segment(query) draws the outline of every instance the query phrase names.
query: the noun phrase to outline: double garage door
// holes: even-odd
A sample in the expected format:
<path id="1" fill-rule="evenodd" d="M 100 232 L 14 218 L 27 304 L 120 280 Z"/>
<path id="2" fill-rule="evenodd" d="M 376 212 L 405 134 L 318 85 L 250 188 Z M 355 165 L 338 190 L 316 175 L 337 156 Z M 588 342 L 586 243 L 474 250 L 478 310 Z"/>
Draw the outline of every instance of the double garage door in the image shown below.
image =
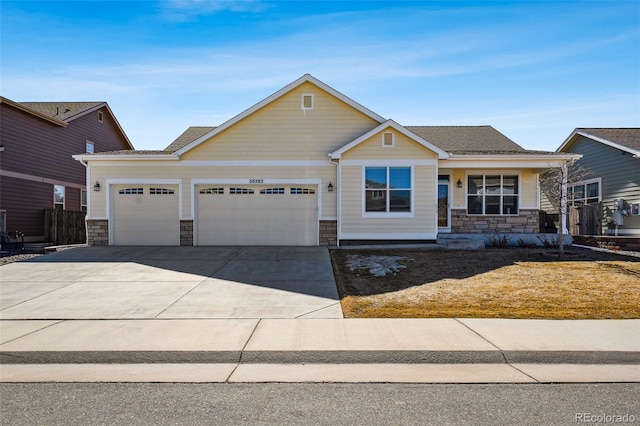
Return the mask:
<path id="1" fill-rule="evenodd" d="M 315 186 L 291 185 L 260 186 L 222 185 L 203 185 L 196 187 L 196 217 L 195 230 L 198 245 L 317 245 L 318 223 L 318 206 Z"/>
<path id="2" fill-rule="evenodd" d="M 315 186 L 295 185 L 198 185 L 195 191 L 196 203 L 195 207 L 196 215 L 194 223 L 195 244 L 203 245 L 318 245 L 318 204 Z M 178 245 L 180 241 L 179 197 L 177 185 L 115 185 L 112 191 L 112 222 L 113 226 L 112 245 Z"/>

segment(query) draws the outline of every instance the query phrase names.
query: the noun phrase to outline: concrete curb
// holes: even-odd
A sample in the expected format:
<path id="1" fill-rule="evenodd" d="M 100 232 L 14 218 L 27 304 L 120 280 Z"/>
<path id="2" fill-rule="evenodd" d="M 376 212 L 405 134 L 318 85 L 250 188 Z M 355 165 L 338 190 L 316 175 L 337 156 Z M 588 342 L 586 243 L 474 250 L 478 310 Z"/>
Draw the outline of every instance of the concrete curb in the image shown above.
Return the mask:
<path id="1" fill-rule="evenodd" d="M 640 352 L 620 351 L 395 351 L 370 351 L 364 350 L 346 351 L 319 350 L 315 351 L 6 351 L 0 352 L 0 365 L 9 364 L 141 364 L 156 363 L 179 364 L 224 364 L 228 363 L 243 364 L 551 364 L 632 365 L 639 364 Z"/>

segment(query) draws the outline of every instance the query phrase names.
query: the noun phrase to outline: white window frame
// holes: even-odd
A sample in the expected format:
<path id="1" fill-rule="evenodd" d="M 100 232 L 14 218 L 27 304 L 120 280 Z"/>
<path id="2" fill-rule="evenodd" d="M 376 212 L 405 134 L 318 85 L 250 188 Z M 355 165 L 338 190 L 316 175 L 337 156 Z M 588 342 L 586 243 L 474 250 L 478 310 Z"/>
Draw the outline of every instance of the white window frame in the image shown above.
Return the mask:
<path id="1" fill-rule="evenodd" d="M 84 210 L 82 211 L 88 212 L 88 193 L 86 189 L 81 189 L 80 192 L 80 203 L 81 211 L 84 207 Z M 84 201 L 83 199 L 83 193 L 84 194 Z"/>
<path id="2" fill-rule="evenodd" d="M 94 154 L 95 152 L 95 144 L 92 142 L 88 140 L 86 140 L 86 150 L 85 148 L 86 153 L 90 154 Z"/>
<path id="3" fill-rule="evenodd" d="M 384 132 L 382 133 L 381 142 L 381 146 L 384 148 L 391 148 L 395 147 L 395 134 L 392 132 Z M 385 136 L 387 135 L 391 135 L 391 144 L 386 144 L 385 141 L 386 143 Z"/>
<path id="4" fill-rule="evenodd" d="M 594 198 L 596 197 L 587 197 L 587 187 L 589 184 L 598 183 L 598 202 L 602 202 L 602 178 L 591 178 L 593 179 L 581 180 L 583 181 L 572 182 L 567 184 L 567 194 L 569 194 L 568 203 L 573 206 L 578 205 L 586 204 L 588 199 Z M 584 201 L 580 204 L 575 204 L 576 199 L 573 197 L 574 191 L 573 189 L 577 186 L 584 186 L 584 198 L 577 199 Z"/>
<path id="5" fill-rule="evenodd" d="M 315 106 L 315 103 L 314 94 L 310 93 L 305 93 L 301 94 L 301 109 L 304 111 L 309 110 L 313 110 Z M 306 98 L 309 97 L 311 102 L 311 106 L 308 106 L 310 107 L 305 106 L 305 98 Z"/>
<path id="6" fill-rule="evenodd" d="M 477 172 L 468 172 L 465 177 L 465 208 L 467 216 L 473 216 L 477 217 L 482 216 L 504 216 L 515 217 L 519 216 L 522 209 L 522 179 L 520 173 L 505 171 L 477 171 Z M 485 186 L 486 178 L 488 176 L 500 176 L 500 194 L 469 194 L 469 176 L 483 176 L 483 186 Z M 506 214 L 502 213 L 503 209 L 503 201 L 505 196 L 517 196 L 517 213 L 513 214 Z M 504 194 L 503 189 L 505 176 L 514 176 L 518 179 L 517 188 L 517 194 Z M 486 213 L 486 196 L 496 196 L 500 198 L 500 202 L 499 213 Z M 482 195 L 482 213 L 469 213 L 469 196 L 475 196 Z"/>
<path id="7" fill-rule="evenodd" d="M 103 123 L 104 121 L 104 113 L 102 111 L 98 111 L 98 122 Z"/>
<path id="8" fill-rule="evenodd" d="M 411 164 L 392 164 L 394 165 L 382 164 L 379 165 L 374 164 L 362 166 L 362 186 L 361 190 L 362 198 L 362 218 L 415 218 L 415 199 L 416 195 L 414 178 L 415 180 L 414 166 Z M 408 190 L 411 192 L 410 207 L 410 212 L 393 212 L 389 211 L 390 207 L 390 199 L 389 192 L 392 190 Z M 387 189 L 375 189 L 375 191 L 366 188 L 366 168 L 386 168 L 387 178 Z M 406 168 L 410 169 L 410 188 L 389 188 L 389 178 L 390 168 Z M 366 192 L 368 191 L 376 192 L 379 191 L 386 192 L 387 200 L 386 211 L 382 212 L 378 212 L 366 211 Z"/>
<path id="9" fill-rule="evenodd" d="M 65 186 L 61 185 L 54 185 L 53 188 L 53 206 L 55 209 L 57 205 L 62 205 L 62 209 L 64 210 L 65 209 L 66 199 L 66 190 Z M 56 199 L 56 188 L 62 188 L 62 203 L 57 202 Z"/>

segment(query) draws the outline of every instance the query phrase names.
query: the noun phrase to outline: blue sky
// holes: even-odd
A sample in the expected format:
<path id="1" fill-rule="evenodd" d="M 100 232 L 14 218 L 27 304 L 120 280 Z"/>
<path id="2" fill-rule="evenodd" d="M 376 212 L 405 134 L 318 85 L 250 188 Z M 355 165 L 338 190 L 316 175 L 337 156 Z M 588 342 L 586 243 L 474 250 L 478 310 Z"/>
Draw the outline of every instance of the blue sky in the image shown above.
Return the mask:
<path id="1" fill-rule="evenodd" d="M 308 73 L 384 117 L 406 125 L 492 125 L 527 149 L 555 150 L 575 127 L 640 127 L 640 1 L 460 1 L 438 2 L 414 1 L 276 1 L 262 0 L 72 1 L 0 1 L 0 94 L 16 101 L 107 100 L 136 149 L 162 149 L 190 125 L 219 125 L 303 75 Z"/>

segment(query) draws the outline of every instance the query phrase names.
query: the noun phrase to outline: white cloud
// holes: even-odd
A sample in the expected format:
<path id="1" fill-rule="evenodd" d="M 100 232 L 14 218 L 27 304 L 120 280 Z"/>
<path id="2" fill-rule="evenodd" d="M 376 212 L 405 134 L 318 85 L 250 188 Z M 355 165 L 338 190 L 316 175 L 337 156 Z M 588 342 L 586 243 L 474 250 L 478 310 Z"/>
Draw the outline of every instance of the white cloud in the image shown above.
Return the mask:
<path id="1" fill-rule="evenodd" d="M 248 12 L 252 13 L 261 12 L 268 8 L 267 4 L 260 0 L 168 0 L 162 3 L 163 9 L 163 16 L 169 20 L 187 21 L 202 15 L 210 15 L 225 11 L 234 12 Z"/>

